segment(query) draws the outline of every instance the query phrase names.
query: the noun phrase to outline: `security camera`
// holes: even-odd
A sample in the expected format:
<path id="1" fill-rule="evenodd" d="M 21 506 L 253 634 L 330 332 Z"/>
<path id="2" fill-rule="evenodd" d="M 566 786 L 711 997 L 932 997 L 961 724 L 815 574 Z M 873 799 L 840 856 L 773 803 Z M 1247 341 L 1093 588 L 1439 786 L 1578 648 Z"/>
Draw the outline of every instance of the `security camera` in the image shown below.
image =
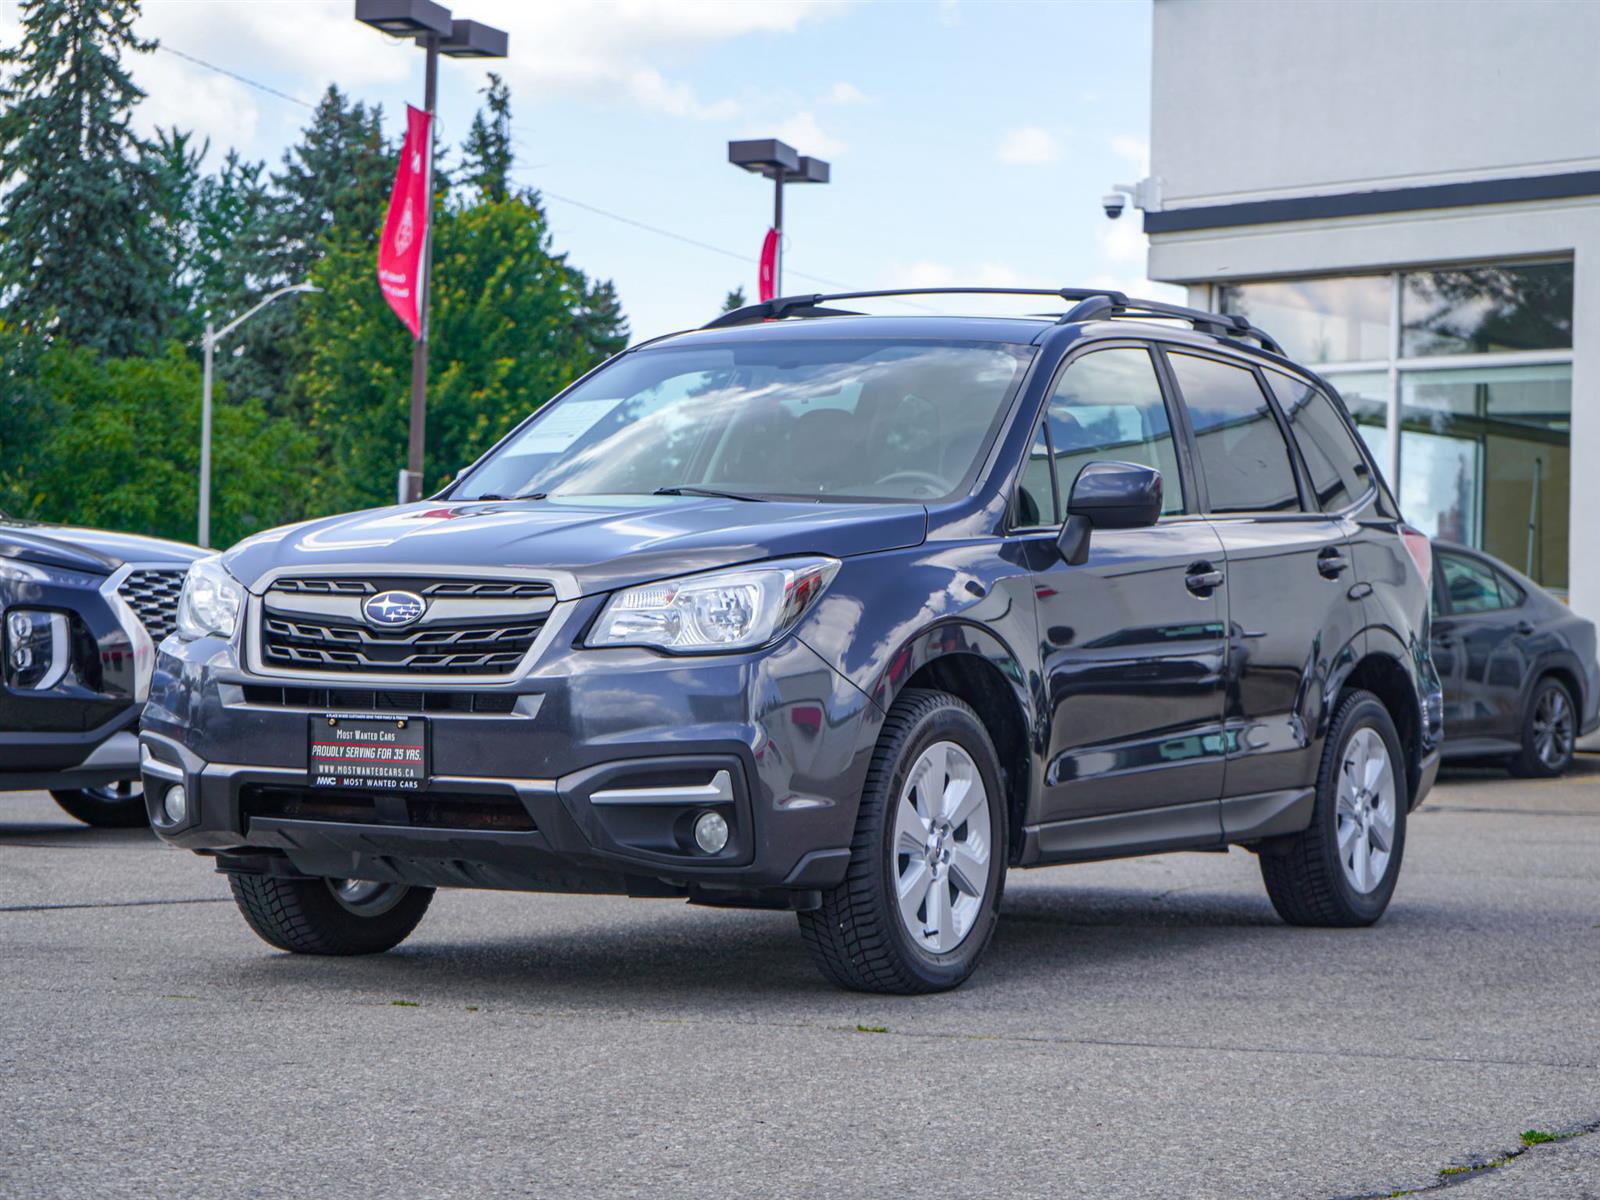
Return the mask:
<path id="1" fill-rule="evenodd" d="M 1103 195 L 1102 204 L 1106 217 L 1113 220 L 1118 219 L 1122 214 L 1126 206 L 1127 196 L 1121 192 L 1113 192 Z"/>

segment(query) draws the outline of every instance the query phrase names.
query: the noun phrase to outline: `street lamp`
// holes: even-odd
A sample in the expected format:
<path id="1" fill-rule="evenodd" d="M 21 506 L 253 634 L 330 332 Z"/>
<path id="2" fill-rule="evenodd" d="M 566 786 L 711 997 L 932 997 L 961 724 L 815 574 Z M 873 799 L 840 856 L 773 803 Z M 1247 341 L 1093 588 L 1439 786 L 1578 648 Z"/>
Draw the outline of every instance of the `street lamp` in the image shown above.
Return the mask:
<path id="1" fill-rule="evenodd" d="M 245 322 L 282 296 L 292 293 L 321 292 L 320 288 L 304 282 L 278 289 L 268 295 L 247 311 L 216 331 L 208 319 L 202 340 L 203 350 L 203 380 L 197 541 L 201 547 L 210 547 L 210 535 L 213 363 L 215 349 L 218 343 Z"/>
<path id="2" fill-rule="evenodd" d="M 426 53 L 424 106 L 431 118 L 436 112 L 437 64 L 439 54 L 459 58 L 501 58 L 507 55 L 508 33 L 477 21 L 454 19 L 449 9 L 431 0 L 355 0 L 355 19 L 388 34 L 411 37 Z M 421 332 L 414 342 L 407 466 L 400 479 L 399 500 L 409 503 L 421 498 L 425 439 L 432 242 L 430 217 L 420 270 L 419 316 Z M 430 135 L 426 179 L 432 180 L 432 139 Z"/>
<path id="3" fill-rule="evenodd" d="M 829 183 L 831 166 L 825 161 L 800 154 L 793 148 L 778 139 L 729 141 L 728 150 L 729 162 L 755 174 L 774 180 L 775 190 L 773 227 L 777 234 L 777 245 L 773 275 L 773 295 L 782 295 L 782 274 L 783 191 L 785 183 Z"/>

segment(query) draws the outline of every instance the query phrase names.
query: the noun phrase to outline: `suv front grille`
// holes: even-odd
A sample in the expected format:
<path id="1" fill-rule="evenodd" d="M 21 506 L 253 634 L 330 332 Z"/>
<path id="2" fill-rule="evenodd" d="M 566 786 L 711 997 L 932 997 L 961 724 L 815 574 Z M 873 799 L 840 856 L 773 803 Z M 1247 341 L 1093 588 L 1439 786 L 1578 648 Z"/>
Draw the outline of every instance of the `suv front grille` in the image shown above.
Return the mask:
<path id="1" fill-rule="evenodd" d="M 260 625 L 261 653 L 266 666 L 300 670 L 354 673 L 501 676 L 511 673 L 533 646 L 553 606 L 554 588 L 543 582 L 483 580 L 422 581 L 402 579 L 294 578 L 276 580 L 266 593 Z M 428 610 L 419 623 L 397 630 L 376 629 L 361 618 L 362 598 L 390 590 L 407 590 L 428 600 Z"/>
<path id="2" fill-rule="evenodd" d="M 118 593 L 129 605 L 140 619 L 153 640 L 158 643 L 171 633 L 175 627 L 178 602 L 186 572 L 185 568 L 153 568 L 132 571 L 117 589 Z"/>
<path id="3" fill-rule="evenodd" d="M 378 793 L 353 790 L 247 785 L 240 792 L 241 811 L 247 822 L 255 816 L 296 820 L 385 825 L 416 828 L 529 832 L 537 830 L 536 822 L 515 796 L 481 793 L 397 792 Z"/>

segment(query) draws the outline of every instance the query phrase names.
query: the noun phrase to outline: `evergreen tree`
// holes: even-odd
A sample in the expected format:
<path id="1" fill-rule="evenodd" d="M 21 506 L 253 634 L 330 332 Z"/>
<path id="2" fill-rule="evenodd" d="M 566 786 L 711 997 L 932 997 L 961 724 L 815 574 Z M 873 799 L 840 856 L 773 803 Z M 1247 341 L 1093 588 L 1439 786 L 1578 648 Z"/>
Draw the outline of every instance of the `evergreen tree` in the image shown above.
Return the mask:
<path id="1" fill-rule="evenodd" d="M 476 188 L 482 197 L 492 202 L 506 201 L 511 189 L 510 174 L 514 160 L 510 132 L 510 103 L 509 90 L 499 75 L 491 72 L 488 76 L 489 84 L 481 93 L 486 96 L 486 103 L 475 115 L 462 149 L 464 158 L 460 183 Z"/>
<path id="2" fill-rule="evenodd" d="M 149 236 L 151 214 L 159 208 L 160 183 L 149 145 L 129 128 L 130 111 L 142 97 L 123 61 L 125 53 L 150 51 L 156 43 L 139 40 L 131 30 L 138 6 L 131 0 L 24 0 L 22 42 L 0 52 L 0 304 L 7 319 L 24 330 L 49 330 L 54 336 L 116 356 L 154 347 L 164 334 L 163 322 L 172 310 L 166 296 L 169 268 L 161 261 L 162 241 Z"/>
<path id="3" fill-rule="evenodd" d="M 728 292 L 723 303 L 722 312 L 727 313 L 743 307 L 747 304 L 745 291 L 741 285 Z"/>

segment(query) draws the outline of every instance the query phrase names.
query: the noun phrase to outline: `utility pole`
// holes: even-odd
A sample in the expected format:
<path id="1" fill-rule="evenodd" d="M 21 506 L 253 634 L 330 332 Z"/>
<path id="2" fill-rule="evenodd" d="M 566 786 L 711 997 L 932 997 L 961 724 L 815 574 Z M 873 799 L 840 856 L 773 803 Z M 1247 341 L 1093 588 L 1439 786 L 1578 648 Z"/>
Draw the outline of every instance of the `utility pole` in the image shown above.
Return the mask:
<path id="1" fill-rule="evenodd" d="M 801 155 L 792 147 L 776 139 L 729 141 L 728 148 L 729 162 L 747 171 L 774 180 L 774 205 L 773 228 L 777 236 L 773 276 L 774 296 L 782 296 L 783 230 L 783 204 L 785 183 L 829 183 L 831 173 L 830 164 L 820 159 Z"/>
<path id="2" fill-rule="evenodd" d="M 507 56 L 508 34 L 478 21 L 454 19 L 449 9 L 431 0 L 355 0 L 355 19 L 392 36 L 409 37 L 425 51 L 425 110 L 430 116 L 426 164 L 428 218 L 419 274 L 418 316 L 420 333 L 414 341 L 409 419 L 407 465 L 399 475 L 398 498 L 403 504 L 421 499 L 424 467 L 433 219 L 432 159 L 437 101 L 437 71 L 439 55 L 461 58 L 502 58 Z"/>
<path id="3" fill-rule="evenodd" d="M 210 530 L 214 355 L 216 346 L 234 330 L 282 296 L 293 293 L 320 292 L 320 288 L 308 283 L 298 283 L 272 292 L 243 314 L 216 331 L 208 317 L 203 339 L 203 365 L 200 464 L 198 497 L 197 545 L 210 547 Z"/>

